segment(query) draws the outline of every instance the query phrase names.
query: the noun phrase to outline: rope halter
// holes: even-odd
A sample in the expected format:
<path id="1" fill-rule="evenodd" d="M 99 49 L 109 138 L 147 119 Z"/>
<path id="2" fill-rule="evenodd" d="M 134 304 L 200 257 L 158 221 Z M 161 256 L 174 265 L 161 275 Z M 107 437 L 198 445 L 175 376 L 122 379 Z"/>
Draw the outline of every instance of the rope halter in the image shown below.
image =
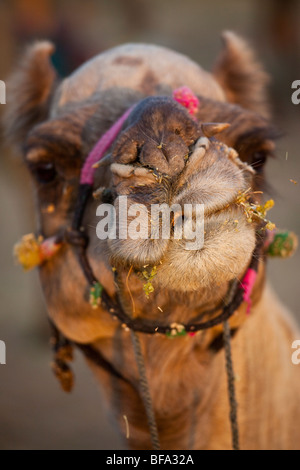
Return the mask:
<path id="1" fill-rule="evenodd" d="M 235 394 L 235 382 L 230 343 L 231 334 L 228 320 L 244 301 L 248 304 L 248 314 L 251 307 L 251 295 L 256 279 L 259 262 L 263 251 L 265 239 L 269 239 L 266 232 L 257 231 L 256 246 L 246 273 L 241 283 L 236 280 L 232 281 L 229 287 L 225 302 L 219 307 L 220 313 L 206 321 L 181 324 L 176 323 L 159 325 L 154 321 L 134 317 L 122 301 L 121 294 L 115 301 L 111 298 L 95 276 L 88 259 L 86 251 L 89 241 L 82 224 L 83 215 L 88 201 L 92 195 L 95 173 L 97 167 L 121 131 L 125 122 L 134 108 L 134 105 L 124 113 L 117 121 L 99 140 L 89 154 L 81 170 L 79 192 L 73 220 L 71 227 L 62 234 L 45 240 L 41 236 L 37 239 L 31 235 L 24 237 L 21 243 L 16 245 L 15 252 L 24 268 L 28 269 L 46 262 L 59 252 L 60 248 L 65 244 L 73 246 L 77 254 L 79 263 L 89 285 L 91 307 L 96 308 L 101 304 L 113 317 L 117 317 L 121 323 L 131 330 L 132 339 L 140 380 L 141 395 L 144 403 L 149 426 L 152 445 L 155 450 L 160 449 L 159 436 L 142 351 L 138 333 L 151 334 L 161 334 L 173 337 L 189 334 L 192 336 L 198 331 L 210 328 L 222 323 L 224 332 L 223 337 L 224 342 L 230 411 L 230 417 L 233 449 L 239 449 L 239 439 L 237 417 L 237 406 Z M 72 387 L 72 380 L 67 362 L 73 359 L 67 346 L 71 343 L 66 340 L 61 342 L 61 335 L 54 326 L 55 370 L 56 375 L 62 379 L 65 391 Z M 195 119 L 200 103 L 197 97 L 185 86 L 173 92 L 173 99 L 186 108 L 193 119 Z M 212 124 L 202 125 L 203 134 L 208 138 L 217 132 L 225 129 L 228 124 Z M 294 250 L 296 243 L 289 243 L 292 237 L 287 235 L 285 239 L 285 249 Z M 266 244 L 267 250 L 271 253 L 274 240 Z M 119 276 L 115 271 L 115 279 L 121 291 Z"/>

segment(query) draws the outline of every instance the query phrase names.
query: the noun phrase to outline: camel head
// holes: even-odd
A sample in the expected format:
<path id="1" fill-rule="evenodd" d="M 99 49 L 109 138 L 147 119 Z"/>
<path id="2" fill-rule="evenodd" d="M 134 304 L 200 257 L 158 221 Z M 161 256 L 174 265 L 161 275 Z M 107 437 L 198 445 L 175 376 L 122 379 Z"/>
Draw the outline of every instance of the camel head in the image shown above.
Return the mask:
<path id="1" fill-rule="evenodd" d="M 111 295 L 115 294 L 112 268 L 126 274 L 131 270 L 134 285 L 132 291 L 141 295 L 143 273 L 155 273 L 153 284 L 157 292 L 180 292 L 184 295 L 223 290 L 232 279 L 243 277 L 255 248 L 258 219 L 250 222 L 240 201 L 260 201 L 264 180 L 264 164 L 273 150 L 273 131 L 269 123 L 265 99 L 266 76 L 248 46 L 231 32 L 224 35 L 224 48 L 213 74 L 209 74 L 185 57 L 163 48 L 143 45 L 125 45 L 99 55 L 64 80 L 59 80 L 49 60 L 54 47 L 47 42 L 37 43 L 28 50 L 21 65 L 12 78 L 6 120 L 8 135 L 22 153 L 34 184 L 38 217 L 38 231 L 46 238 L 62 233 L 71 225 L 77 198 L 81 170 L 85 160 L 102 135 L 131 107 L 130 112 L 119 133 L 95 171 L 94 194 L 88 201 L 82 222 L 90 241 L 87 248 L 88 258 L 95 274 Z M 62 330 L 72 339 L 83 341 L 92 340 L 103 334 L 103 325 L 99 325 L 99 313 L 91 310 L 87 300 L 85 279 L 71 246 L 64 246 L 58 254 L 40 268 L 41 279 L 50 315 Z M 116 237 L 96 236 L 99 226 L 98 207 L 104 204 L 113 207 L 116 215 Z M 172 97 L 173 91 L 184 86 L 188 86 L 199 101 L 195 115 Z M 144 234 L 144 238 L 119 236 L 123 220 L 120 208 L 126 200 L 126 222 Z M 151 214 L 152 205 L 172 208 L 167 229 L 169 236 L 161 237 L 162 213 Z M 179 210 L 186 205 L 191 206 L 187 214 Z M 180 224 L 184 229 L 181 237 L 176 236 Z"/>

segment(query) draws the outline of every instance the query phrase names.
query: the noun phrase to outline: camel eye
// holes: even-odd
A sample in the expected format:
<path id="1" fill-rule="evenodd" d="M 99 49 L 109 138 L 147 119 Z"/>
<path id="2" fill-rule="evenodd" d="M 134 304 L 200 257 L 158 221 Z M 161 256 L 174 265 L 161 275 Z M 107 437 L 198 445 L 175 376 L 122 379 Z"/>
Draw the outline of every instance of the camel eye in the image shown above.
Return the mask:
<path id="1" fill-rule="evenodd" d="M 262 170 L 264 165 L 265 165 L 267 158 L 267 154 L 264 152 L 255 152 L 252 156 L 251 166 L 257 171 L 258 171 Z"/>
<path id="2" fill-rule="evenodd" d="M 56 169 L 53 163 L 41 163 L 32 167 L 32 171 L 37 181 L 42 184 L 47 184 L 52 182 L 56 179 L 57 173 Z"/>
<path id="3" fill-rule="evenodd" d="M 180 129 L 176 128 L 175 130 L 175 134 L 178 135 L 180 135 L 181 134 Z"/>

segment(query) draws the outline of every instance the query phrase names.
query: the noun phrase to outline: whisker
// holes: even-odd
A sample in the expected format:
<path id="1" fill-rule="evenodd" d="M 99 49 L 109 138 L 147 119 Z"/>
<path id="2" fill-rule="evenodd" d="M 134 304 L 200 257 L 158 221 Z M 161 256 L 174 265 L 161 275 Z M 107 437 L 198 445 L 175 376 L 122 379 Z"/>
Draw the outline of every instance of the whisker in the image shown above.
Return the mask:
<path id="1" fill-rule="evenodd" d="M 149 135 L 147 135 L 147 134 L 143 129 L 139 129 L 140 131 L 146 138 L 151 140 L 155 145 L 159 145 L 159 141 L 158 143 L 154 138 Z"/>

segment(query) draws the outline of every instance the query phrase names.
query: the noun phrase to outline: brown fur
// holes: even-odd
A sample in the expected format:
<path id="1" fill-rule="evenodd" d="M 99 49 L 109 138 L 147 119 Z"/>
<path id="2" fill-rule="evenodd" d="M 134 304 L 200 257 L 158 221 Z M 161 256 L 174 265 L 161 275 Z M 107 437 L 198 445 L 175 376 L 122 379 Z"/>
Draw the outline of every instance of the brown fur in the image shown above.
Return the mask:
<path id="1" fill-rule="evenodd" d="M 129 204 L 141 202 L 148 207 L 152 203 L 206 203 L 206 233 L 204 249 L 188 253 L 179 240 L 156 240 L 154 247 L 149 247 L 149 240 L 129 240 L 99 241 L 95 235 L 97 201 L 89 201 L 83 223 L 89 233 L 88 257 L 96 275 L 111 296 L 117 296 L 111 263 L 118 265 L 124 287 L 124 301 L 139 315 L 164 323 L 185 322 L 209 316 L 206 312 L 220 305 L 231 279 L 244 276 L 253 248 L 255 227 L 246 222 L 244 213 L 234 203 L 237 193 L 250 187 L 255 188 L 264 181 L 263 164 L 267 156 L 273 152 L 273 130 L 266 118 L 265 95 L 265 75 L 248 46 L 233 33 L 227 34 L 225 46 L 215 72 L 215 78 L 188 59 L 167 49 L 145 45 L 125 45 L 102 54 L 89 62 L 53 90 L 54 72 L 48 61 L 50 46 L 35 45 L 26 56 L 24 64 L 13 80 L 18 84 L 7 120 L 8 132 L 19 145 L 25 143 L 25 159 L 35 181 L 38 199 L 40 228 L 47 238 L 71 224 L 76 198 L 80 167 L 96 141 L 130 105 L 141 102 L 125 125 L 123 131 L 111 149 L 111 164 L 97 169 L 95 187 L 101 195 L 117 205 L 117 195 L 129 195 Z M 297 449 L 300 441 L 298 396 L 300 373 L 291 363 L 291 342 L 298 333 L 279 302 L 264 280 L 264 262 L 260 262 L 251 316 L 246 318 L 244 303 L 231 319 L 231 327 L 237 330 L 233 340 L 233 356 L 237 382 L 238 416 L 242 449 Z M 229 449 L 231 445 L 228 401 L 223 349 L 212 347 L 221 330 L 217 327 L 192 337 L 182 337 L 171 340 L 165 337 L 140 335 L 162 448 L 167 449 Z M 138 375 L 129 333 L 103 309 L 91 310 L 88 301 L 88 286 L 72 249 L 67 246 L 52 260 L 41 267 L 40 275 L 50 317 L 66 337 L 77 342 L 93 344 L 118 373 L 116 377 L 90 363 L 102 385 L 108 404 L 113 410 L 121 430 L 125 434 L 123 415 L 127 416 L 130 431 L 129 446 L 136 449 L 150 449 L 149 433 L 139 392 Z M 229 122 L 231 127 L 210 140 L 203 136 L 200 124 L 192 120 L 186 111 L 169 98 L 174 88 L 187 85 L 199 95 L 200 106 L 197 118 L 201 122 Z M 157 264 L 158 273 L 154 281 L 155 290 L 148 301 L 145 297 L 140 271 L 146 263 Z M 241 159 L 258 168 L 254 177 L 237 161 L 233 161 L 231 147 L 238 151 Z M 46 162 L 57 174 L 51 183 L 41 182 Z M 55 212 L 44 210 L 50 204 L 55 204 Z M 165 96 L 142 101 L 148 95 Z"/>
<path id="2" fill-rule="evenodd" d="M 5 116 L 7 136 L 12 143 L 18 147 L 22 146 L 29 130 L 37 123 L 46 119 L 49 109 L 51 96 L 57 76 L 54 69 L 49 60 L 54 50 L 54 46 L 49 42 L 45 41 L 37 43 L 27 50 L 19 67 L 18 71 L 10 81 L 8 89 L 9 102 L 7 107 L 8 111 Z M 13 96 L 13 100 L 9 99 Z"/>
<path id="3" fill-rule="evenodd" d="M 266 117 L 270 115 L 266 92 L 266 86 L 269 80 L 268 76 L 263 69 L 262 65 L 259 63 L 252 50 L 245 41 L 228 30 L 223 35 L 224 46 L 223 51 L 215 67 L 214 73 L 217 79 L 225 91 L 228 101 L 232 103 L 236 103 L 245 108 L 256 112 Z"/>

